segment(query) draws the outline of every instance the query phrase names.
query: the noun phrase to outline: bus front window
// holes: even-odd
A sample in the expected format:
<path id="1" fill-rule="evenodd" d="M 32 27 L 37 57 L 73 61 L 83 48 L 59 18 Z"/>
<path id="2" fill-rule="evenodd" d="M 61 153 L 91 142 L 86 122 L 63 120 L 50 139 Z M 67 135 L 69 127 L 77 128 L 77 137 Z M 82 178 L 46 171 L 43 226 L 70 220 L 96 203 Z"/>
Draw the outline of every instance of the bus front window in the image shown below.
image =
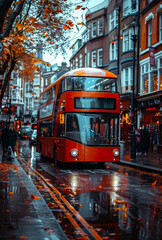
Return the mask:
<path id="1" fill-rule="evenodd" d="M 119 116 L 117 115 L 112 116 L 108 114 L 90 114 L 80 113 L 77 113 L 73 114 L 67 114 L 66 119 L 66 137 L 72 140 L 80 142 L 83 144 L 88 145 L 118 145 L 119 143 Z"/>

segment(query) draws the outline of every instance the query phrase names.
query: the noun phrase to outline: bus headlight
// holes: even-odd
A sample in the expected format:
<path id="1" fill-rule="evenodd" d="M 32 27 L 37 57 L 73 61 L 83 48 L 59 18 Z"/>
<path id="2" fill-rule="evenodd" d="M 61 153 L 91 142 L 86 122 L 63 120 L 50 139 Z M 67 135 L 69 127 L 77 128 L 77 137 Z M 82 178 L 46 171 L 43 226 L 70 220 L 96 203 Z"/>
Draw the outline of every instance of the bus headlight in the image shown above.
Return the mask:
<path id="1" fill-rule="evenodd" d="M 119 151 L 116 149 L 114 149 L 113 153 L 115 157 L 118 157 L 119 155 Z"/>
<path id="2" fill-rule="evenodd" d="M 73 149 L 72 151 L 71 149 L 71 155 L 72 157 L 76 157 L 78 154 L 78 150 L 77 149 Z"/>

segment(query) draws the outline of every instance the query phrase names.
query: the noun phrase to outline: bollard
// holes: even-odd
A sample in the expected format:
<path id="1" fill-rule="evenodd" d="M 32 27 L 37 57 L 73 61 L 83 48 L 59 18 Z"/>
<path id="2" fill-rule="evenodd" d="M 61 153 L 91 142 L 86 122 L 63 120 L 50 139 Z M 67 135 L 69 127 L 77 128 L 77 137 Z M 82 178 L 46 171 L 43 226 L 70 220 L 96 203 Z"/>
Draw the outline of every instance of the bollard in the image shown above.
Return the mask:
<path id="1" fill-rule="evenodd" d="M 125 142 L 124 141 L 120 141 L 120 160 L 124 160 L 124 146 Z"/>

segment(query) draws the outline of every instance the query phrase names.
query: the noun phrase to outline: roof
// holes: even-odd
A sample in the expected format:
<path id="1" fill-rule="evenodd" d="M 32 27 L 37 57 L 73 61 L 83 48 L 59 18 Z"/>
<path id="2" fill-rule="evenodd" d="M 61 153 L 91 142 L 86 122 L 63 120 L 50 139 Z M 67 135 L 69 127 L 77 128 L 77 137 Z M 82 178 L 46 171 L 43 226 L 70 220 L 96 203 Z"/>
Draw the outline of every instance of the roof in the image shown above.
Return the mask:
<path id="1" fill-rule="evenodd" d="M 65 77 L 72 76 L 70 77 L 75 76 L 83 76 L 88 77 L 86 76 L 93 77 L 102 77 L 117 78 L 117 76 L 113 73 L 106 70 L 101 69 L 97 68 L 80 68 L 76 69 L 69 71 L 64 74 L 56 81 L 45 89 L 41 94 L 41 95 L 48 90 L 58 82 L 64 78 Z"/>

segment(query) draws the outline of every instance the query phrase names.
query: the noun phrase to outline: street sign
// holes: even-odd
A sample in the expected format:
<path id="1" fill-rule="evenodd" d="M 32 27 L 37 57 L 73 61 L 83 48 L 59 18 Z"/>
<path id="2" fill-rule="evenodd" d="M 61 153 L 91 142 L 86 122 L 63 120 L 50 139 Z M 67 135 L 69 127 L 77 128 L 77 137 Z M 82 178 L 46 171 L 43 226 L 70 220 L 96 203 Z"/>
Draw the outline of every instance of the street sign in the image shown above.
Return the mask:
<path id="1" fill-rule="evenodd" d="M 0 54 L 3 50 L 3 44 L 0 40 Z"/>

